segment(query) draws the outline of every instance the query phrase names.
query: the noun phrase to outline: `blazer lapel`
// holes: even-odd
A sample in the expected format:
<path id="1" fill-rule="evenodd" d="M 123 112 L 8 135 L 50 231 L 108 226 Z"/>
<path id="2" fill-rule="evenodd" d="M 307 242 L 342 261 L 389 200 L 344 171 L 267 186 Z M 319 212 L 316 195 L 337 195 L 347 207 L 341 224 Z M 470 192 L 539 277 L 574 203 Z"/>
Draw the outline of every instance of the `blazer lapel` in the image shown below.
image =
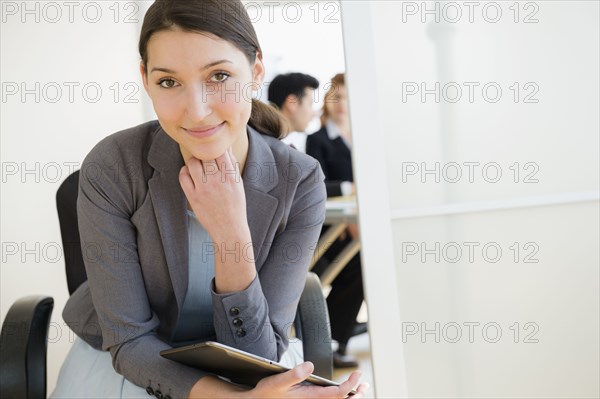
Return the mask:
<path id="1" fill-rule="evenodd" d="M 148 182 L 149 189 L 160 234 L 164 252 L 178 308 L 181 309 L 187 291 L 189 254 L 187 228 L 186 199 L 179 182 L 179 172 L 184 163 L 178 144 L 173 140 L 159 127 L 156 137 L 149 151 L 148 161 L 157 171 Z"/>
<path id="2" fill-rule="evenodd" d="M 277 165 L 271 149 L 261 134 L 251 127 L 247 126 L 249 142 L 249 150 L 242 177 L 246 196 L 247 218 L 252 240 L 255 263 L 258 271 L 263 262 L 261 258 L 263 247 L 273 244 L 265 241 L 274 221 L 279 202 L 278 198 L 268 193 L 277 186 L 282 165 Z"/>

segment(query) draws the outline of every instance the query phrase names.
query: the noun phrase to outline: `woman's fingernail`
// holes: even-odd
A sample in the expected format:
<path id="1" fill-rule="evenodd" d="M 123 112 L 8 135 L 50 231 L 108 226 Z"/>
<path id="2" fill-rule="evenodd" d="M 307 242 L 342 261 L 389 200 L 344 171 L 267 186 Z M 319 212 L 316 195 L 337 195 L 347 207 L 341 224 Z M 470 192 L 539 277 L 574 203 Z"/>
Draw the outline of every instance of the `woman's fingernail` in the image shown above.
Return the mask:
<path id="1" fill-rule="evenodd" d="M 312 372 L 313 368 L 313 366 L 311 362 L 305 362 L 303 366 L 304 371 L 308 373 Z"/>

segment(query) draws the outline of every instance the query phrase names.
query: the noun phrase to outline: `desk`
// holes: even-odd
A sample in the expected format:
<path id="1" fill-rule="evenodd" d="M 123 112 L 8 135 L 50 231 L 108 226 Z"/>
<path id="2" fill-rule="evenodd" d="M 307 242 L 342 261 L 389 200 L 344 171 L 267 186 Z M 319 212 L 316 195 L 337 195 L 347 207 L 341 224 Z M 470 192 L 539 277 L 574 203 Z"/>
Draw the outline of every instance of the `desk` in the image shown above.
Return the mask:
<path id="1" fill-rule="evenodd" d="M 357 210 L 355 197 L 334 197 L 329 199 L 326 204 L 326 216 L 324 224 L 331 226 L 321 238 L 320 238 L 311 262 L 310 267 L 312 269 L 316 262 L 341 235 L 345 230 L 348 224 L 357 224 Z M 321 282 L 323 286 L 330 285 L 332 282 L 348 263 L 360 250 L 360 240 L 353 240 L 347 245 L 325 270 L 321 276 Z"/>

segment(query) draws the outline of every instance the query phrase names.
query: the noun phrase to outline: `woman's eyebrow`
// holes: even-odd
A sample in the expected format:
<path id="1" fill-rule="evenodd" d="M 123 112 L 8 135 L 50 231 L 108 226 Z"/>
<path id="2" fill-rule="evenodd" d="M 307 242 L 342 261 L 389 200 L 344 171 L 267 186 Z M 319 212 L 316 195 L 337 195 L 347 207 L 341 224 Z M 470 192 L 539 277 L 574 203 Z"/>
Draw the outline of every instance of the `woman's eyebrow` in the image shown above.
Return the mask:
<path id="1" fill-rule="evenodd" d="M 225 59 L 215 61 L 208 64 L 201 68 L 200 70 L 205 70 L 211 67 L 224 63 L 229 63 L 233 64 L 233 62 L 229 60 Z M 150 73 L 157 71 L 173 74 L 177 73 L 173 70 L 167 68 L 159 67 L 153 67 Z"/>

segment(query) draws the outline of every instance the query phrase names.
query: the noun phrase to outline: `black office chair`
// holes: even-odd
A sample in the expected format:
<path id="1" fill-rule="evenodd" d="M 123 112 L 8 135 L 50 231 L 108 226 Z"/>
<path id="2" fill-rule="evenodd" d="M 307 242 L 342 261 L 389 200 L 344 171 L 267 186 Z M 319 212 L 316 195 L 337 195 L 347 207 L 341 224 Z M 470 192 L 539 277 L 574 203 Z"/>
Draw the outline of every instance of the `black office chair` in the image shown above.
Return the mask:
<path id="1" fill-rule="evenodd" d="M 34 296 L 20 299 L 12 305 L 3 323 L 0 341 L 0 399 L 19 398 L 46 398 L 46 369 L 47 335 L 53 304 L 52 297 Z M 319 278 L 313 273 L 308 273 L 306 283 L 299 302 L 294 324 L 296 335 L 303 343 L 304 360 L 313 362 L 315 367 L 314 373 L 330 380 L 333 374 L 331 336 L 328 313 Z M 68 290 L 71 295 L 87 278 L 80 243 L 76 205 L 78 193 L 79 171 L 75 171 L 59 187 L 56 197 L 65 262 Z"/>
<path id="2" fill-rule="evenodd" d="M 53 298 L 45 296 L 29 296 L 17 300 L 10 308 L 5 318 L 0 335 L 0 398 L 46 398 L 46 361 L 48 328 L 54 303 Z"/>

